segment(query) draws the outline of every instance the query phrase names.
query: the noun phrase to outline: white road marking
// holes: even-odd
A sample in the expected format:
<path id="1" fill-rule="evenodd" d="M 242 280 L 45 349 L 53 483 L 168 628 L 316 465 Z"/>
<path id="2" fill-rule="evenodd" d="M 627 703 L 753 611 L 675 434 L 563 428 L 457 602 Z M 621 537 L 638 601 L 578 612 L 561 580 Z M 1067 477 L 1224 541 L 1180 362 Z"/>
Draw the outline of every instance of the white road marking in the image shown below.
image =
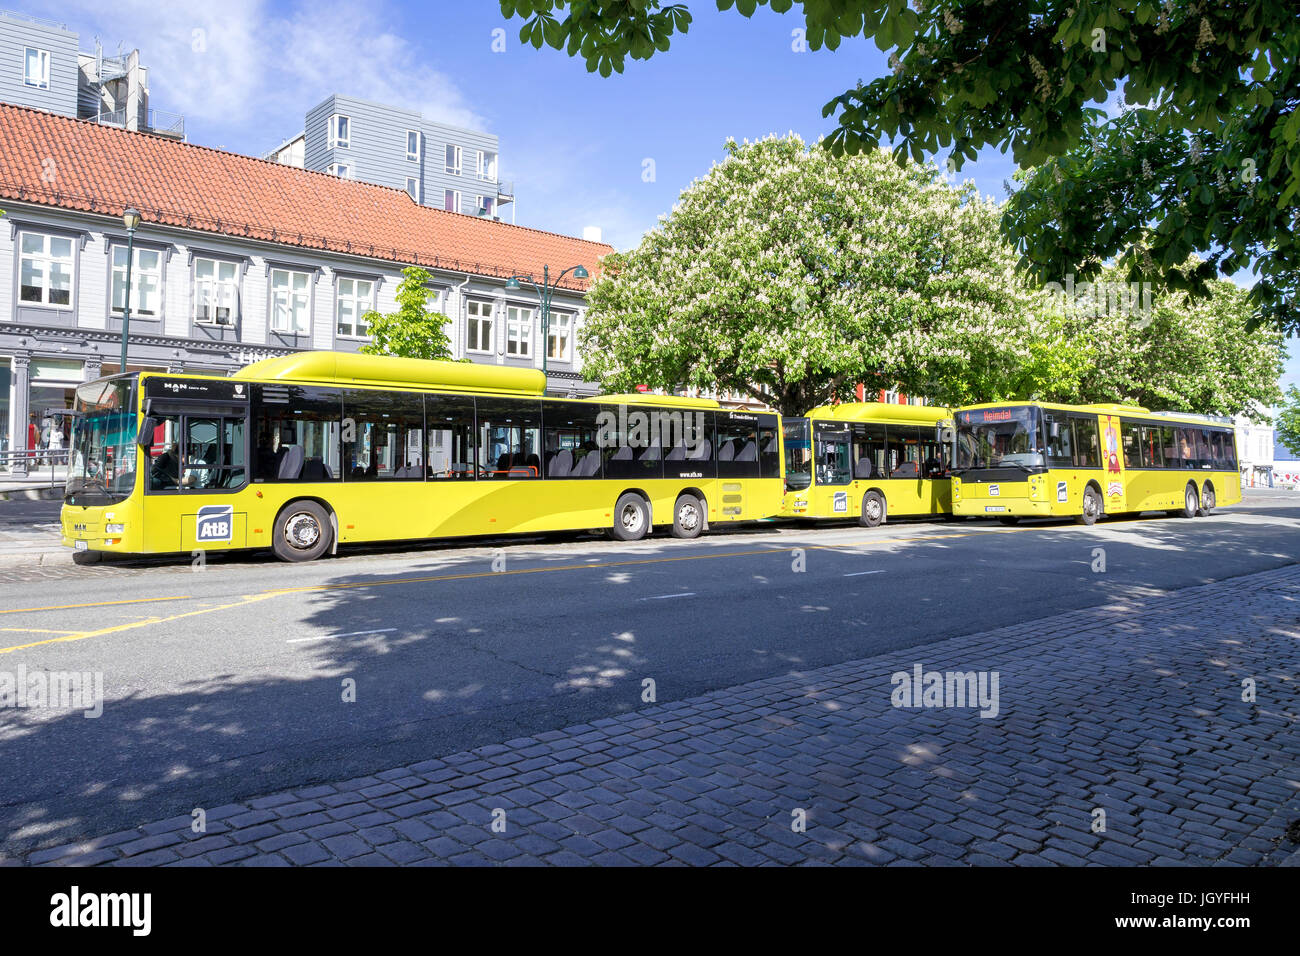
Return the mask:
<path id="1" fill-rule="evenodd" d="M 322 635 L 288 640 L 286 643 L 297 643 L 311 641 L 332 639 L 373 634 L 384 633 L 395 631 L 397 628 L 386 628 L 331 635 Z"/>
<path id="2" fill-rule="evenodd" d="M 883 569 L 879 570 L 875 570 L 859 572 L 847 573 L 842 576 L 851 576 L 857 576 L 875 574 L 880 573 L 884 573 Z"/>
<path id="3" fill-rule="evenodd" d="M 694 596 L 697 592 L 682 592 L 678 593 L 654 596 L 640 598 L 639 600 L 656 600 L 687 597 L 690 596 Z"/>

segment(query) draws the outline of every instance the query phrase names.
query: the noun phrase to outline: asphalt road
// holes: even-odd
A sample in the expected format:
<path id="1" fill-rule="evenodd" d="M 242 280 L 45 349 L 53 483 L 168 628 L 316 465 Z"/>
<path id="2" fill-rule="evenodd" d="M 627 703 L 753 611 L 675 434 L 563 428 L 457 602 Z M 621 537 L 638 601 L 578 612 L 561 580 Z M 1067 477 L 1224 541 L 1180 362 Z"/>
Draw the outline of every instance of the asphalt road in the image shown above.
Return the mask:
<path id="1" fill-rule="evenodd" d="M 216 558 L 199 570 L 173 559 L 78 568 L 53 578 L 0 577 L 0 670 L 102 672 L 105 708 L 98 719 L 55 709 L 0 710 L 5 776 L 0 792 L 0 858 L 276 790 L 347 777 L 638 708 L 647 677 L 663 701 L 831 663 L 898 651 L 900 668 L 925 663 L 924 644 L 1074 609 L 1219 580 L 1300 561 L 1300 500 L 1277 496 L 1193 520 L 1160 517 L 1108 520 L 1092 528 L 1045 522 L 1011 528 L 980 521 L 895 523 L 870 531 L 851 526 L 758 526 L 686 542 L 661 537 L 629 545 L 577 534 L 523 542 L 481 542 L 417 550 L 371 549 L 303 566 L 250 556 Z M 348 682 L 355 682 L 355 701 L 344 701 Z"/>

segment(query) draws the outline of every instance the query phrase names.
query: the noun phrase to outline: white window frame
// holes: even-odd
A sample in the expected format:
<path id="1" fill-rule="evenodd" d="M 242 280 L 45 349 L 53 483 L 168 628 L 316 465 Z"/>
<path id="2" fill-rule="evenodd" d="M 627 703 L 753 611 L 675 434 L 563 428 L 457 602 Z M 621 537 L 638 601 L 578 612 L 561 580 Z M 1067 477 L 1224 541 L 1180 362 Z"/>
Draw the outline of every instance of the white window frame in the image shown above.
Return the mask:
<path id="1" fill-rule="evenodd" d="M 161 319 L 163 314 L 163 281 L 166 256 L 163 250 L 136 245 L 132 249 L 130 273 L 131 284 L 130 293 L 130 308 L 132 318 Z M 126 262 L 127 243 L 123 242 L 113 242 L 109 249 L 110 263 L 109 290 L 110 314 L 119 316 L 124 315 L 125 309 L 117 306 L 115 302 L 119 273 L 125 288 L 127 267 Z M 153 295 L 156 301 L 156 309 L 147 312 L 143 307 L 145 282 L 150 279 L 154 280 Z M 150 253 L 157 257 L 157 266 L 152 269 L 145 269 L 140 262 L 141 257 Z M 119 251 L 123 254 L 123 262 L 119 266 L 117 259 Z"/>
<path id="2" fill-rule="evenodd" d="M 406 191 L 413 201 L 419 204 L 422 200 L 422 186 L 420 180 L 414 177 L 407 177 L 406 182 Z"/>
<path id="3" fill-rule="evenodd" d="M 51 53 L 47 50 L 31 47 L 25 47 L 23 58 L 23 86 L 49 91 L 51 83 Z M 37 59 L 39 74 L 37 81 L 31 79 L 28 72 L 29 54 L 37 54 Z"/>
<path id="4" fill-rule="evenodd" d="M 454 144 L 447 144 L 445 152 L 454 156 L 454 162 L 448 162 L 445 155 L 444 167 L 446 174 L 461 175 L 463 167 L 463 151 L 461 146 Z"/>
<path id="5" fill-rule="evenodd" d="M 532 358 L 533 327 L 535 323 L 535 311 L 531 306 L 515 305 L 506 305 L 506 323 L 505 356 L 523 359 Z"/>
<path id="6" fill-rule="evenodd" d="M 335 113 L 329 117 L 329 148 L 350 148 L 350 134 L 351 130 L 350 117 L 345 114 Z M 340 125 L 346 129 L 346 135 L 340 135 Z"/>
<path id="7" fill-rule="evenodd" d="M 329 173 L 340 178 L 352 179 L 352 165 L 349 163 L 331 163 L 328 167 Z"/>
<path id="8" fill-rule="evenodd" d="M 193 258 L 191 278 L 192 284 L 192 319 L 197 324 L 225 328 L 237 328 L 240 317 L 240 266 L 236 262 L 211 256 L 197 256 Z M 200 263 L 212 264 L 212 274 L 211 278 L 199 278 Z M 221 275 L 223 268 L 229 268 L 232 273 L 231 278 L 223 279 Z M 218 314 L 223 307 L 227 310 L 227 319 L 221 319 Z M 208 318 L 202 315 L 200 310 L 209 312 Z"/>
<path id="9" fill-rule="evenodd" d="M 476 206 L 475 208 L 477 216 L 477 210 L 481 209 L 485 210 L 485 215 L 489 218 L 495 215 L 495 207 L 492 205 L 495 201 L 495 197 L 490 196 L 478 195 L 476 198 Z"/>
<path id="10" fill-rule="evenodd" d="M 491 353 L 494 321 L 492 303 L 484 300 L 470 299 L 466 305 L 467 318 L 466 329 L 466 352 L 486 354 Z M 477 327 L 480 335 L 474 336 L 473 331 Z M 480 339 L 478 345 L 472 344 L 476 338 Z"/>
<path id="11" fill-rule="evenodd" d="M 495 166 L 497 154 L 488 152 L 483 150 L 476 150 L 476 176 L 480 181 L 496 182 Z M 491 164 L 486 160 L 490 154 L 493 158 Z"/>
<path id="12" fill-rule="evenodd" d="M 335 331 L 338 338 L 355 339 L 369 339 L 368 329 L 363 320 L 364 315 L 375 309 L 375 280 L 345 275 L 340 275 L 336 277 L 335 304 Z M 351 305 L 353 320 L 350 331 L 342 331 L 343 320 L 342 315 L 344 305 Z"/>
<path id="13" fill-rule="evenodd" d="M 280 267 L 272 267 L 268 276 L 269 307 L 268 324 L 271 331 L 282 334 L 309 335 L 311 328 L 311 300 L 314 278 L 313 273 Z M 277 296 L 283 296 L 286 300 L 285 304 L 288 309 L 291 327 L 285 328 L 277 327 Z M 294 308 L 296 304 L 293 300 L 302 298 L 302 316 L 305 320 L 301 330 L 293 320 L 296 314 Z M 283 293 L 276 291 L 275 282 L 277 273 L 287 276 L 286 286 Z M 294 279 L 297 275 L 306 279 L 306 288 L 300 293 L 294 290 Z"/>
<path id="14" fill-rule="evenodd" d="M 19 259 L 16 292 L 18 306 L 37 306 L 65 310 L 72 309 L 76 286 L 76 238 L 30 230 L 18 230 Z M 39 265 L 38 273 L 40 280 L 41 297 L 38 301 L 22 299 L 22 271 L 24 261 Z M 65 265 L 69 279 L 67 291 L 68 301 L 65 305 L 51 302 L 52 286 L 50 282 L 52 267 L 56 264 Z M 27 235 L 42 238 L 42 251 L 29 253 L 23 251 L 23 240 Z M 52 244 L 56 239 L 68 242 L 69 250 L 67 256 L 55 256 L 52 251 Z"/>
<path id="15" fill-rule="evenodd" d="M 443 207 L 445 211 L 461 212 L 463 199 L 461 192 L 458 190 L 444 189 L 444 200 Z M 448 195 L 454 197 L 453 208 L 449 210 L 447 208 L 447 199 Z"/>
<path id="16" fill-rule="evenodd" d="M 421 160 L 423 151 L 423 133 L 417 130 L 408 130 L 406 148 L 408 161 L 417 162 Z M 416 148 L 413 153 L 411 147 L 411 139 L 414 135 Z"/>
<path id="17" fill-rule="evenodd" d="M 546 342 L 548 360 L 572 363 L 573 339 L 576 320 L 575 313 L 564 311 L 551 311 L 548 318 L 547 341 Z M 563 349 L 558 353 L 551 349 L 551 342 L 553 337 L 557 343 L 562 341 Z M 557 334 L 557 329 L 563 330 L 563 335 Z M 565 321 L 556 323 L 558 318 Z"/>

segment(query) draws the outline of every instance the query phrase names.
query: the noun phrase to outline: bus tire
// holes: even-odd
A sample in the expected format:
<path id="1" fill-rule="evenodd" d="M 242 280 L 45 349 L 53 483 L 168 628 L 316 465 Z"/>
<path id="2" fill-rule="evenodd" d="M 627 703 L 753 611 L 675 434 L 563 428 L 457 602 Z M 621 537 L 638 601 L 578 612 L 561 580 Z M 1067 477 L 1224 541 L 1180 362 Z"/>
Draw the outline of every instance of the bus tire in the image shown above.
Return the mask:
<path id="1" fill-rule="evenodd" d="M 1077 523 L 1089 526 L 1095 524 L 1102 512 L 1102 502 L 1100 493 L 1094 485 L 1087 485 L 1084 490 L 1082 500 L 1081 512 L 1075 519 Z"/>
<path id="2" fill-rule="evenodd" d="M 644 538 L 649 532 L 651 525 L 651 512 L 648 504 L 642 496 L 632 491 L 620 496 L 615 505 L 613 526 L 611 532 L 614 538 L 621 541 L 635 541 Z"/>
<path id="3" fill-rule="evenodd" d="M 1201 494 L 1201 500 L 1200 515 L 1207 516 L 1211 514 L 1216 505 L 1217 501 L 1213 485 L 1206 481 Z"/>
<path id="4" fill-rule="evenodd" d="M 73 562 L 77 565 L 88 565 L 97 564 L 101 562 L 103 558 L 103 552 L 90 550 L 84 551 L 73 551 Z"/>
<path id="5" fill-rule="evenodd" d="M 1003 525 L 1012 526 L 1016 525 L 1020 523 L 1021 517 L 1014 515 L 1005 515 L 1003 516 L 999 516 L 997 520 Z"/>
<path id="6" fill-rule="evenodd" d="M 684 493 L 678 497 L 674 506 L 674 518 L 672 533 L 674 537 L 685 539 L 692 539 L 698 537 L 704 528 L 705 520 L 704 508 L 700 500 L 694 495 Z"/>
<path id="7" fill-rule="evenodd" d="M 328 551 L 332 542 L 333 530 L 328 511 L 318 503 L 308 500 L 296 500 L 285 506 L 276 519 L 273 537 L 273 548 L 275 555 L 285 561 L 296 562 L 314 560 Z"/>
<path id="8" fill-rule="evenodd" d="M 874 490 L 867 492 L 863 498 L 859 520 L 859 524 L 864 527 L 873 528 L 877 527 L 885 521 L 887 513 L 887 504 L 885 498 L 878 492 Z"/>
<path id="9" fill-rule="evenodd" d="M 1190 519 L 1195 517 L 1199 509 L 1200 505 L 1198 493 L 1195 485 L 1190 483 L 1186 486 L 1185 493 L 1185 500 L 1184 507 L 1177 512 L 1179 516 Z"/>

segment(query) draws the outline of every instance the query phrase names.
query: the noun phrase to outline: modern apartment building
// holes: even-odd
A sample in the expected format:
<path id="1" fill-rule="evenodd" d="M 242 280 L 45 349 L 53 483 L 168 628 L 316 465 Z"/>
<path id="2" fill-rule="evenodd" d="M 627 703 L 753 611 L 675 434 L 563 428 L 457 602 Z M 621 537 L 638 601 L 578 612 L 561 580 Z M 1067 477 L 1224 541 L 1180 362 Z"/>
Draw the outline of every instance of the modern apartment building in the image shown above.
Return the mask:
<path id="1" fill-rule="evenodd" d="M 108 57 L 97 40 L 94 52 L 80 52 L 79 35 L 56 21 L 0 10 L 0 101 L 126 129 L 184 140 L 184 117 L 149 107 L 148 69 L 140 64 L 139 50 Z"/>
<path id="2" fill-rule="evenodd" d="M 333 94 L 306 113 L 304 131 L 288 139 L 264 157 L 285 164 L 403 190 L 417 203 L 437 209 L 497 219 L 503 218 L 503 207 L 509 206 L 509 217 L 513 223 L 513 183 L 500 181 L 497 136 L 427 120 L 418 112 L 341 95 Z"/>
<path id="3" fill-rule="evenodd" d="M 303 349 L 357 350 L 368 340 L 364 317 L 368 311 L 392 312 L 403 267 L 416 264 L 430 271 L 431 309 L 445 315 L 455 357 L 517 367 L 546 367 L 551 395 L 595 395 L 598 386 L 583 379 L 576 346 L 588 282 L 566 277 L 553 296 L 549 324 L 543 327 L 538 294 L 528 283 L 507 284 L 515 274 L 540 281 L 546 265 L 552 276 L 579 264 L 595 276 L 608 245 L 417 205 L 404 191 L 17 106 L 0 104 L 0 371 L 0 449 L 22 447 L 29 415 L 69 406 L 75 384 L 118 371 L 128 273 L 128 248 L 122 213 L 131 206 L 143 215 L 130 252 L 130 317 L 127 367 L 229 373 L 255 360 Z"/>

